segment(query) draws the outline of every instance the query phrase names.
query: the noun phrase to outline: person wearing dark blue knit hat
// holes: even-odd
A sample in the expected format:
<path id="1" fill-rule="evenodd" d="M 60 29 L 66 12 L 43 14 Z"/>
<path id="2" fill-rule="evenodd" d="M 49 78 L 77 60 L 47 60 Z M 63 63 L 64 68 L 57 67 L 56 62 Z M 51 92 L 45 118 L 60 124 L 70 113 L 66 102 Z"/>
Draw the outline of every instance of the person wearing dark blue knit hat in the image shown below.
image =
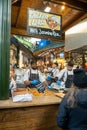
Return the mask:
<path id="1" fill-rule="evenodd" d="M 74 69 L 74 74 L 73 83 L 79 88 L 83 88 L 87 87 L 87 70 L 83 69 L 76 69 L 75 71 Z"/>
<path id="2" fill-rule="evenodd" d="M 61 128 L 63 129 L 61 130 L 87 130 L 87 70 L 83 69 L 75 69 L 74 71 L 74 75 L 73 82 L 72 86 L 67 93 L 64 98 L 63 98 L 59 108 L 56 120 L 57 121 L 57 125 Z"/>

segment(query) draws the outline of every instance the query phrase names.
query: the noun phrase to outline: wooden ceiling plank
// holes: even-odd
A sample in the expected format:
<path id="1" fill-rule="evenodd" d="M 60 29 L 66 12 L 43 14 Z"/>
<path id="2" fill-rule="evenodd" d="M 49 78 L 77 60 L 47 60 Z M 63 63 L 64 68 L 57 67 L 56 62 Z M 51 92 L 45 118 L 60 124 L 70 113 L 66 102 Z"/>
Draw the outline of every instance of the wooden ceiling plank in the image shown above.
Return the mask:
<path id="1" fill-rule="evenodd" d="M 75 21 L 83 15 L 83 12 L 76 10 L 72 9 L 72 10 L 68 12 L 64 17 L 63 15 L 62 22 L 62 28 L 63 30 L 66 26 L 70 26 L 71 23 Z"/>
<path id="2" fill-rule="evenodd" d="M 27 27 L 27 9 L 30 8 L 38 9 L 42 7 L 40 6 L 43 6 L 42 2 L 43 4 L 42 0 L 22 0 L 22 1 L 19 14 L 17 21 L 16 27 L 19 27 L 27 29 L 24 27 Z M 21 22 L 20 23 L 20 21 L 21 21 Z"/>
<path id="3" fill-rule="evenodd" d="M 71 10 L 70 8 L 66 8 L 66 9 L 62 11 L 62 17 L 66 16 Z"/>
<path id="4" fill-rule="evenodd" d="M 66 39 L 63 36 L 63 35 L 62 33 L 62 38 L 61 39 L 59 38 L 51 38 L 43 36 L 34 36 L 27 34 L 27 8 L 32 8 L 42 10 L 46 5 L 43 0 L 21 0 L 21 3 L 20 8 L 18 5 L 17 7 L 13 5 L 12 6 L 13 10 L 12 11 L 12 27 L 11 31 L 13 35 L 14 34 L 26 36 L 39 38 L 55 41 L 63 41 Z M 44 0 L 49 2 L 51 1 L 50 5 L 52 8 L 51 13 L 62 14 L 62 32 L 63 34 L 67 29 L 68 29 L 74 25 L 80 20 L 86 17 L 80 18 L 85 14 L 87 13 L 82 11 L 81 11 L 70 8 L 66 6 L 64 10 L 62 12 L 61 7 L 61 6 L 64 1 L 66 1 L 66 3 L 70 3 L 68 2 L 69 0 Z M 73 2 L 76 3 L 77 3 L 77 0 L 76 1 Z M 81 2 L 83 0 L 78 0 L 79 1 Z M 70 0 L 71 2 L 71 4 L 73 0 Z M 57 6 L 54 5 L 57 3 Z M 43 5 L 43 8 L 42 7 Z"/>
<path id="5" fill-rule="evenodd" d="M 85 3 L 87 3 L 87 0 L 77 0 Z"/>
<path id="6" fill-rule="evenodd" d="M 11 18 L 11 24 L 14 28 L 15 27 L 17 20 L 18 13 L 19 9 L 20 8 L 16 6 L 12 6 L 11 11 L 12 9 Z"/>
<path id="7" fill-rule="evenodd" d="M 18 22 L 19 24 L 21 14 L 21 10 L 22 6 L 21 7 L 20 5 L 20 7 L 17 19 L 16 26 L 17 28 L 18 26 Z M 21 6 L 22 4 L 23 4 L 23 0 L 21 1 Z"/>
<path id="8" fill-rule="evenodd" d="M 27 33 L 25 29 L 21 29 L 12 27 L 11 30 L 11 34 L 19 35 L 26 36 L 27 36 Z"/>
<path id="9" fill-rule="evenodd" d="M 72 0 L 43 0 L 46 1 L 51 2 L 57 4 L 62 4 L 74 9 L 77 9 L 78 10 L 87 12 L 87 4 L 81 1 L 75 0 L 76 1 Z"/>
<path id="10" fill-rule="evenodd" d="M 63 27 L 63 32 L 67 31 L 68 29 L 77 24 L 83 20 L 87 18 L 87 13 L 83 15 L 83 13 L 81 12 L 75 17 L 73 17 L 75 18 L 71 20 L 73 21 L 69 21 L 66 25 L 66 26 Z M 82 14 L 81 15 L 81 13 L 82 13 Z M 70 22 L 70 23 L 69 24 L 69 22 Z"/>

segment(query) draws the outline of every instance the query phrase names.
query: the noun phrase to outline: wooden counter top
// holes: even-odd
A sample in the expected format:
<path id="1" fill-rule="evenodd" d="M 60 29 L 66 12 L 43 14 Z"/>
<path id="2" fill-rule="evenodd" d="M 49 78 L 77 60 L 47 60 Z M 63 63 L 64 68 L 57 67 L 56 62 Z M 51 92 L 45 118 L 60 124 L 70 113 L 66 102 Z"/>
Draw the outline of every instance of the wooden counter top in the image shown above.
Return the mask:
<path id="1" fill-rule="evenodd" d="M 25 130 L 60 130 L 56 123 L 56 116 L 58 112 L 58 108 L 60 103 L 63 96 L 63 93 L 51 91 L 45 90 L 45 92 L 43 93 L 39 93 L 35 90 L 30 90 L 32 95 L 33 95 L 32 100 L 33 101 L 21 102 L 13 102 L 12 98 L 10 98 L 7 100 L 0 100 L 0 130 L 20 130 L 18 129 Z M 14 91 L 13 96 L 15 96 L 15 94 L 19 94 L 20 90 L 16 90 L 18 91 Z M 25 91 L 22 90 L 22 91 L 23 95 Z"/>
<path id="2" fill-rule="evenodd" d="M 32 95 L 32 101 L 22 102 L 13 102 L 12 98 L 10 98 L 7 100 L 0 100 L 0 113 L 1 111 L 0 118 L 0 130 L 20 130 L 18 129 L 25 130 L 60 130 L 56 123 L 56 116 L 58 112 L 58 108 L 63 96 L 64 96 L 64 93 L 56 91 L 45 90 L 44 93 L 37 93 L 39 92 L 35 90 L 37 89 L 29 89 L 29 91 L 22 89 L 17 89 L 17 92 L 16 89 L 13 93 L 13 95 L 14 97 L 21 94 L 25 94 L 25 92 L 33 94 Z"/>
<path id="3" fill-rule="evenodd" d="M 49 95 L 51 96 L 33 96 L 33 100 L 30 102 L 18 102 L 14 103 L 11 98 L 7 100 L 0 100 L 0 109 L 13 108 L 23 107 L 36 106 L 50 105 L 53 104 L 60 104 L 61 100 L 61 98 L 54 95 Z"/>

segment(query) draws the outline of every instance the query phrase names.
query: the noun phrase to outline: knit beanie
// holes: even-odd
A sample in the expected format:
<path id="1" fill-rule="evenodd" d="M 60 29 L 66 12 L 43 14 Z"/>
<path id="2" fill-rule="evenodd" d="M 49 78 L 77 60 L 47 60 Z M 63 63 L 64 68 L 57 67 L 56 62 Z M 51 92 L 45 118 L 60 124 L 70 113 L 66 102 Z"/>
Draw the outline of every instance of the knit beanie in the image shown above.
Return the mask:
<path id="1" fill-rule="evenodd" d="M 87 70 L 83 69 L 76 69 L 74 70 L 74 74 L 73 83 L 79 88 L 86 88 L 87 86 Z"/>

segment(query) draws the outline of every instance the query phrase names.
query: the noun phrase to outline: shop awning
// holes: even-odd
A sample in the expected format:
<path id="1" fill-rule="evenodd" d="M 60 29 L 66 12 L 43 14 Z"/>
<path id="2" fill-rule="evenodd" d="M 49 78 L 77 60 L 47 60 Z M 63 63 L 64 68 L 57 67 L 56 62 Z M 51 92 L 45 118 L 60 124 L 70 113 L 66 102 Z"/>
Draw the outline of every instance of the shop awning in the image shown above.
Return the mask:
<path id="1" fill-rule="evenodd" d="M 28 46 L 18 41 L 19 40 L 14 37 L 11 37 L 11 44 L 13 44 L 18 48 L 19 48 L 26 53 L 29 58 L 33 58 L 34 57 L 32 52 Z"/>
<path id="2" fill-rule="evenodd" d="M 18 41 L 19 42 L 25 46 L 27 46 L 27 47 L 31 49 L 29 50 L 33 50 L 33 44 L 31 42 L 27 41 L 22 38 L 18 37 L 20 36 L 14 35 L 12 36 L 15 37 Z"/>
<path id="3" fill-rule="evenodd" d="M 41 52 L 55 48 L 65 47 L 64 46 L 64 42 L 52 42 L 54 43 L 50 42 L 52 43 L 42 48 L 36 48 L 33 52 L 33 53 L 35 56 L 38 52 L 40 55 Z"/>

